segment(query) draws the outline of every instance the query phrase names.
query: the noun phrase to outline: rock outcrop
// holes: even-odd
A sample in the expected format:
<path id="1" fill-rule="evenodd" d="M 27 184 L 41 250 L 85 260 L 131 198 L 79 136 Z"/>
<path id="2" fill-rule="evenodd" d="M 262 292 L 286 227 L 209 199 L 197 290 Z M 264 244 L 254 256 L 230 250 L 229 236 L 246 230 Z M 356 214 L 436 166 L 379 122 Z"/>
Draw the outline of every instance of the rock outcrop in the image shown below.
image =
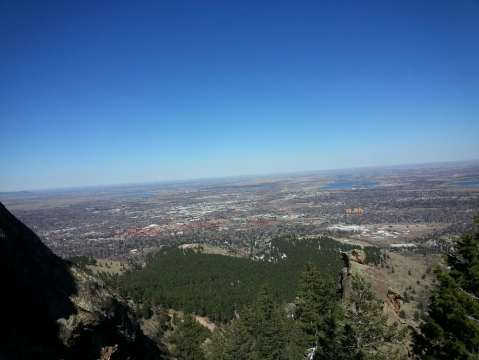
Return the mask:
<path id="1" fill-rule="evenodd" d="M 357 272 L 357 267 L 365 264 L 365 256 L 364 251 L 356 249 L 346 252 L 340 252 L 343 262 L 343 267 L 341 271 L 340 278 L 340 289 L 341 295 L 343 300 L 348 301 L 350 297 L 351 289 L 351 284 L 352 276 L 353 272 Z"/>
<path id="2" fill-rule="evenodd" d="M 343 267 L 340 275 L 339 290 L 343 301 L 348 302 L 351 300 L 352 278 L 353 274 L 360 274 L 366 278 L 371 285 L 373 290 L 378 298 L 384 301 L 384 311 L 390 319 L 400 320 L 399 314 L 401 309 L 402 302 L 402 298 L 399 292 L 388 285 L 388 282 L 381 270 L 365 265 L 365 256 L 364 251 L 355 249 L 347 252 L 341 252 L 340 254 L 343 261 Z"/>
<path id="3" fill-rule="evenodd" d="M 0 203 L 0 273 L 2 277 L 2 319 L 0 323 L 0 359 L 161 359 L 162 351 L 142 333 L 138 324 L 124 301 L 108 291 L 104 286 L 93 277 L 74 267 L 51 252 L 41 241 L 36 234 L 16 218 Z"/>
<path id="4" fill-rule="evenodd" d="M 365 264 L 365 261 L 366 257 L 364 251 L 362 250 L 353 249 L 350 253 L 350 257 L 351 261 L 356 262 L 360 264 Z"/>
<path id="5" fill-rule="evenodd" d="M 340 276 L 339 287 L 339 292 L 341 293 L 341 297 L 343 301 L 349 301 L 351 292 L 351 285 L 352 287 L 351 280 L 352 282 L 351 263 L 349 254 L 345 252 L 340 252 L 343 262 L 343 266 L 341 270 Z"/>
<path id="6" fill-rule="evenodd" d="M 391 288 L 389 288 L 387 292 L 387 296 L 386 298 L 388 303 L 396 314 L 400 314 L 399 313 L 401 309 L 401 304 L 402 298 L 399 292 L 398 291 Z"/>

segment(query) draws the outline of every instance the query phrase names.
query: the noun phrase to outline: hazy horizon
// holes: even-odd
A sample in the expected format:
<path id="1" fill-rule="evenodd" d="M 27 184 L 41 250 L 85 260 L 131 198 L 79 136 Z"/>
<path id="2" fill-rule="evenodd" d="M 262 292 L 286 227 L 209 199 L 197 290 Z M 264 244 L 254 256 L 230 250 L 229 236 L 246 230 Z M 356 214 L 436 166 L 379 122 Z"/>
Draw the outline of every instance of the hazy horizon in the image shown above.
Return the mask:
<path id="1" fill-rule="evenodd" d="M 240 174 L 224 176 L 209 176 L 193 178 L 186 178 L 150 180 L 140 182 L 104 183 L 99 183 L 84 185 L 36 188 L 8 190 L 0 190 L 0 194 L 12 194 L 24 192 L 48 192 L 76 190 L 84 190 L 100 188 L 118 187 L 141 186 L 160 184 L 174 184 L 196 182 L 196 181 L 203 182 L 223 180 L 230 180 L 243 178 L 248 179 L 289 176 L 298 176 L 311 174 L 332 175 L 345 171 L 366 171 L 392 169 L 397 170 L 401 169 L 434 168 L 445 168 L 455 165 L 466 165 L 479 164 L 479 159 L 470 159 L 466 160 L 426 162 L 395 164 L 388 164 L 378 165 L 334 168 L 314 169 L 280 172 L 268 173 L 244 174 Z"/>
<path id="2" fill-rule="evenodd" d="M 0 192 L 30 189 L 49 189 L 268 174 L 479 159 L 479 46 L 478 3 L 474 1 L 404 1 L 393 4 L 370 0 L 363 2 L 244 2 L 238 3 L 181 1 L 132 4 L 113 2 L 13 2 L 0 4 L 0 33 L 4 34 L 0 62 L 0 141 Z"/>

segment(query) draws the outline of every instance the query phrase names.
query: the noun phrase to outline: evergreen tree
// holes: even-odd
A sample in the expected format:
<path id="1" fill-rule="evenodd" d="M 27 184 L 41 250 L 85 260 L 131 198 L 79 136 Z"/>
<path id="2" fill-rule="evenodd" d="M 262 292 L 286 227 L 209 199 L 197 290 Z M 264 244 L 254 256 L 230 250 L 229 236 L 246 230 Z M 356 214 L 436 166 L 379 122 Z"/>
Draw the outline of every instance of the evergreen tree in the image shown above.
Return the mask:
<path id="1" fill-rule="evenodd" d="M 286 330 L 286 319 L 285 314 L 274 300 L 271 290 L 265 287 L 260 290 L 258 298 L 254 304 L 240 312 L 239 318 L 233 320 L 221 329 L 216 331 L 208 348 L 208 359 L 215 360 L 278 360 L 297 359 L 288 355 L 294 352 L 294 348 L 289 341 L 290 339 Z"/>
<path id="2" fill-rule="evenodd" d="M 439 271 L 438 276 L 439 284 L 432 294 L 430 307 L 427 317 L 421 327 L 421 334 L 415 337 L 415 349 L 420 358 L 427 359 L 461 359 L 466 360 L 479 359 L 479 232 L 477 228 L 479 224 L 479 217 L 476 217 L 476 229 L 475 233 L 465 235 L 457 242 L 455 250 L 448 257 L 449 271 Z"/>
<path id="3" fill-rule="evenodd" d="M 308 263 L 300 278 L 298 294 L 296 301 L 296 308 L 295 317 L 298 321 L 303 332 L 304 340 L 306 346 L 311 347 L 315 346 L 317 341 L 318 331 L 320 325 L 322 308 L 324 306 L 323 289 L 321 282 L 320 274 L 318 269 L 310 263 Z"/>
<path id="4" fill-rule="evenodd" d="M 293 319 L 285 318 L 283 325 L 286 333 L 285 338 L 285 342 L 284 359 L 291 360 L 304 360 L 305 350 L 303 338 L 303 333 L 299 325 L 299 322 Z"/>
<path id="5" fill-rule="evenodd" d="M 284 323 L 284 314 L 274 300 L 271 290 L 265 286 L 260 292 L 255 308 L 256 312 L 256 358 L 267 360 L 275 360 L 284 359 L 285 354 L 286 342 L 285 332 L 283 327 Z"/>
<path id="6" fill-rule="evenodd" d="M 227 330 L 235 320 L 232 320 L 229 324 L 223 327 L 217 328 L 213 333 L 209 341 L 206 345 L 206 360 L 220 360 L 231 359 L 231 357 L 227 355 L 226 342 L 228 337 Z"/>
<path id="7" fill-rule="evenodd" d="M 178 360 L 201 360 L 205 359 L 203 351 L 201 347 L 202 344 L 208 335 L 208 331 L 202 326 L 190 315 L 185 315 L 183 319 L 178 321 L 176 328 L 170 339 L 171 343 L 175 346 L 174 350 L 174 354 Z"/>
<path id="8" fill-rule="evenodd" d="M 397 330 L 397 324 L 388 325 L 387 318 L 383 311 L 383 303 L 376 298 L 370 286 L 363 277 L 357 275 L 353 275 L 352 282 L 352 289 L 350 302 L 345 305 L 345 316 L 344 339 L 342 347 L 343 358 L 359 360 L 375 359 L 391 359 L 400 358 L 401 354 L 397 350 L 397 346 L 404 337 L 404 331 Z"/>
<path id="9" fill-rule="evenodd" d="M 332 308 L 331 306 L 329 313 L 326 313 L 322 321 L 320 330 L 318 334 L 315 359 L 334 359 L 338 360 L 343 359 L 348 359 L 350 354 L 346 352 L 343 345 L 345 340 L 344 323 L 344 311 L 337 301 Z"/>
<path id="10" fill-rule="evenodd" d="M 257 325 L 256 320 L 256 316 L 251 308 L 245 308 L 238 319 L 233 320 L 229 326 L 226 329 L 224 333 L 225 340 L 224 341 L 224 360 L 249 360 L 255 358 L 256 344 L 256 329 Z"/>
<path id="11" fill-rule="evenodd" d="M 329 358 L 333 357 L 337 358 L 342 336 L 342 313 L 334 283 L 322 279 L 320 272 L 315 266 L 309 263 L 303 272 L 300 279 L 298 294 L 296 301 L 296 310 L 295 315 L 303 334 L 302 338 L 303 350 L 314 349 L 310 351 L 316 353 L 316 358 Z"/>

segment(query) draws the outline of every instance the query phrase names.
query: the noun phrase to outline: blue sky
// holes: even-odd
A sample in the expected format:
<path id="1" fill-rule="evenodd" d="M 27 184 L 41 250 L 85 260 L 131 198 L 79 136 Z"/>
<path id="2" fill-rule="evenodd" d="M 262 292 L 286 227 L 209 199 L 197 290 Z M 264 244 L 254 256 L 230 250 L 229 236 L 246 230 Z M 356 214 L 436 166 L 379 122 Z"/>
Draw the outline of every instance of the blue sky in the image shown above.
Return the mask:
<path id="1" fill-rule="evenodd" d="M 394 164 L 479 159 L 479 0 L 347 1 L 110 1 L 0 1 L 0 191 L 136 182 Z"/>

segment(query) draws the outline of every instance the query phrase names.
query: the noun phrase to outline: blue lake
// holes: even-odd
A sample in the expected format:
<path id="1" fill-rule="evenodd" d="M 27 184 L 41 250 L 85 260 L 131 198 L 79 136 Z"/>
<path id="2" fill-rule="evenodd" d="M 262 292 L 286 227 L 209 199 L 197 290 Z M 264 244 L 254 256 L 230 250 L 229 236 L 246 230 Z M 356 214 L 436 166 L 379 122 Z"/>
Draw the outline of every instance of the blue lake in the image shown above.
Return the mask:
<path id="1" fill-rule="evenodd" d="M 344 190 L 360 188 L 371 188 L 377 185 L 379 183 L 377 182 L 371 181 L 355 182 L 340 181 L 336 182 L 332 182 L 327 184 L 323 187 L 324 189 L 335 190 Z"/>
<path id="2" fill-rule="evenodd" d="M 453 182 L 452 185 L 458 187 L 479 187 L 479 179 L 469 179 L 467 180 L 461 180 Z"/>

